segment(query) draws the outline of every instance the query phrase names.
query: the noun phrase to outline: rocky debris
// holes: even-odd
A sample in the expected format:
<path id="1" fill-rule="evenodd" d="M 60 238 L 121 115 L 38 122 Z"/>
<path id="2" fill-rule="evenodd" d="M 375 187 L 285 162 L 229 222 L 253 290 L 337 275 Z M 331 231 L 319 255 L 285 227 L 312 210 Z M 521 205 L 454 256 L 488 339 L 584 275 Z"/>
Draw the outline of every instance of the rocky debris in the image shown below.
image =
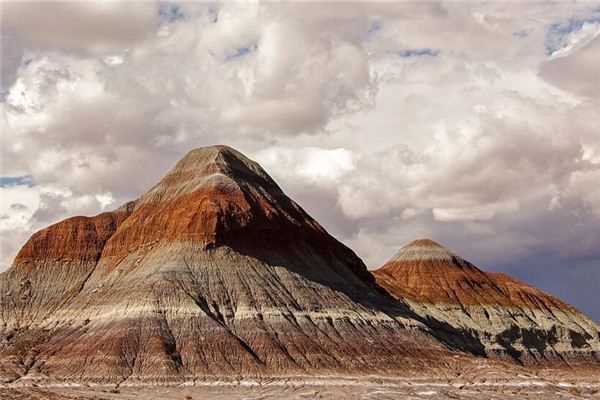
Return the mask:
<path id="1" fill-rule="evenodd" d="M 524 364 L 542 364 L 563 363 L 573 366 L 600 363 L 600 341 L 599 328 L 594 322 L 571 306 L 552 296 L 504 274 L 485 272 L 430 239 L 420 239 L 407 244 L 390 260 L 374 273 L 378 283 L 407 305 L 438 333 L 439 337 L 454 345 L 482 355 L 513 358 Z"/>
<path id="2" fill-rule="evenodd" d="M 10 270 L 0 276 L 0 380 L 22 384 L 53 382 L 96 382 L 113 384 L 182 382 L 200 377 L 239 376 L 277 376 L 321 374 L 445 374 L 474 361 L 466 355 L 454 353 L 433 337 L 426 326 L 413 318 L 413 312 L 384 294 L 357 255 L 331 236 L 299 206 L 287 196 L 259 165 L 227 146 L 214 146 L 191 151 L 156 185 L 138 199 L 110 213 L 68 219 L 34 234 L 21 250 Z"/>
<path id="3" fill-rule="evenodd" d="M 448 400 L 452 399 L 477 400 L 481 399 L 524 400 L 549 400 L 600 399 L 600 385 L 593 381 L 575 383 L 568 381 L 551 382 L 535 379 L 515 379 L 500 381 L 481 380 L 477 381 L 459 380 L 448 381 L 422 380 L 400 381 L 349 379 L 340 380 L 330 379 L 293 379 L 260 383 L 249 381 L 244 382 L 181 385 L 176 387 L 132 387 L 126 386 L 116 389 L 101 386 L 55 387 L 42 389 L 28 388 L 0 389 L 0 397 L 4 400 L 28 400 L 32 399 L 57 400 L 182 400 L 205 399 L 218 400 L 249 399 L 288 399 L 292 400 L 317 399 L 421 399 Z"/>

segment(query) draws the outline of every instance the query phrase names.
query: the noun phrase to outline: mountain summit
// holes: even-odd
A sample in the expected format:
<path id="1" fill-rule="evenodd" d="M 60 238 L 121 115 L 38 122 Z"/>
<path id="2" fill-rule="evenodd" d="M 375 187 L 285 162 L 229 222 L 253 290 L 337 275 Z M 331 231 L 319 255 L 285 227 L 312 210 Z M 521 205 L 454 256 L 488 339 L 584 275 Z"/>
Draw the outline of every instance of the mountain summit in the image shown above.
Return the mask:
<path id="1" fill-rule="evenodd" d="M 424 319 L 438 326 L 437 331 L 443 336 L 444 332 L 450 341 L 466 341 L 463 345 L 474 352 L 491 356 L 512 357 L 524 363 L 566 362 L 572 365 L 600 360 L 600 333 L 596 324 L 571 306 L 552 296 L 504 274 L 485 272 L 430 239 L 420 239 L 407 244 L 393 257 L 374 273 L 379 284 L 385 288 L 395 297 L 409 304 L 412 310 Z"/>
<path id="2" fill-rule="evenodd" d="M 360 258 L 334 238 L 283 192 L 261 167 L 237 151 L 224 145 L 191 150 L 161 181 L 142 196 L 116 210 L 91 217 L 73 217 L 35 233 L 18 254 L 10 270 L 0 276 L 0 376 L 5 381 L 83 381 L 116 383 L 181 381 L 204 377 L 279 376 L 338 373 L 351 374 L 382 373 L 386 374 L 434 371 L 461 362 L 469 366 L 470 358 L 453 353 L 437 341 L 425 325 L 412 318 L 414 314 L 382 292 Z"/>
<path id="3" fill-rule="evenodd" d="M 414 260 L 449 260 L 455 257 L 450 251 L 438 243 L 430 239 L 419 239 L 413 241 L 401 248 L 399 252 L 392 258 L 393 261 Z"/>
<path id="4" fill-rule="evenodd" d="M 491 301 L 502 301 L 502 295 L 495 283 L 488 275 L 467 261 L 457 256 L 441 245 L 430 239 L 420 239 L 411 242 L 404 246 L 380 269 L 375 274 L 379 279 L 381 284 L 394 283 L 394 293 L 402 292 L 403 296 L 423 303 L 474 304 Z"/>

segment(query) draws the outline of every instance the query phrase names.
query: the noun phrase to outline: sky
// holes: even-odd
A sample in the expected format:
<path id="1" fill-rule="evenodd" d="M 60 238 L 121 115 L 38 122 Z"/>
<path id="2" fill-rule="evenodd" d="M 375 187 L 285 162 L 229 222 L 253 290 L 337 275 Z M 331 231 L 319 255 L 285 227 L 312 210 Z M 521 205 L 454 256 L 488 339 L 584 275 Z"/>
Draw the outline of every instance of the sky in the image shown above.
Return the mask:
<path id="1" fill-rule="evenodd" d="M 371 269 L 380 266 L 409 240 L 429 236 L 485 270 L 504 271 L 558 296 L 600 321 L 600 40 L 600 2 L 384 2 L 208 3 L 167 1 L 39 2 L 2 1 L 1 6 L 0 135 L 0 271 L 9 267 L 16 252 L 34 231 L 72 215 L 92 215 L 115 208 L 149 190 L 188 150 L 205 145 L 229 144 L 259 162 L 289 195 L 338 238 L 355 251 Z"/>

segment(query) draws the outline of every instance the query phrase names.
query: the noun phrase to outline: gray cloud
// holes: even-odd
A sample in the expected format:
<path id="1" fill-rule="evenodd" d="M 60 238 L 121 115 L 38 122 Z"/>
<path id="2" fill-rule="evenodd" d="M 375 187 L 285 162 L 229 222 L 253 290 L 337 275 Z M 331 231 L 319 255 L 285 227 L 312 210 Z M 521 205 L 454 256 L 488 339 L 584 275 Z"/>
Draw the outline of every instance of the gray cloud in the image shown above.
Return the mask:
<path id="1" fill-rule="evenodd" d="M 23 211 L 27 209 L 28 208 L 26 205 L 18 203 L 14 203 L 10 205 L 9 208 L 14 211 Z"/>
<path id="2" fill-rule="evenodd" d="M 27 48 L 41 48 L 45 49 L 104 52 L 132 45 L 145 38 L 155 30 L 159 21 L 158 2 L 84 1 L 79 2 L 56 1 L 28 1 L 22 2 L 10 1 L 1 3 L 3 30 L 17 35 Z"/>
<path id="3" fill-rule="evenodd" d="M 540 74 L 543 78 L 556 85 L 568 91 L 576 93 L 589 99 L 597 99 L 600 88 L 600 79 L 597 72 L 600 62 L 600 37 L 597 37 L 582 48 L 574 53 L 566 56 L 552 59 L 542 64 L 540 70 Z M 600 19 L 598 23 L 599 27 L 598 30 L 600 33 Z"/>

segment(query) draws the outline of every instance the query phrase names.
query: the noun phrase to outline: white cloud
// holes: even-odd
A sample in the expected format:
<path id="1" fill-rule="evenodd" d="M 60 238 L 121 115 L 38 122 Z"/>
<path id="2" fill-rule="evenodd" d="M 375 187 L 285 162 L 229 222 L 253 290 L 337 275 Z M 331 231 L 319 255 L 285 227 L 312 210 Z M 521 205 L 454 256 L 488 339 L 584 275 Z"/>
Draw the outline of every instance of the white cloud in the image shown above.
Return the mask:
<path id="1" fill-rule="evenodd" d="M 96 194 L 95 197 L 96 201 L 100 204 L 102 210 L 106 210 L 109 206 L 114 206 L 115 202 L 115 200 L 111 192 L 108 192 L 104 193 Z"/>
<path id="2" fill-rule="evenodd" d="M 519 212 L 519 203 L 515 200 L 510 200 L 505 202 L 488 204 L 477 206 L 457 208 L 433 208 L 433 214 L 435 219 L 443 222 L 466 221 L 482 221 L 491 220 L 500 213 Z"/>
<path id="3" fill-rule="evenodd" d="M 278 174 L 284 179 L 289 178 L 299 177 L 307 181 L 311 181 L 328 185 L 332 182 L 340 179 L 341 177 L 355 169 L 354 158 L 352 152 L 346 149 L 341 148 L 333 149 L 323 149 L 316 147 L 312 147 L 297 149 L 271 147 L 256 154 L 256 159 L 268 170 L 273 170 L 280 169 L 282 172 Z"/>
<path id="4" fill-rule="evenodd" d="M 15 186 L 11 187 L 0 187 L 0 232 L 5 232 L 9 233 L 15 229 L 26 228 L 33 214 L 39 206 L 39 189 L 34 187 L 22 186 Z M 5 257 L 2 254 L 2 259 Z"/>

